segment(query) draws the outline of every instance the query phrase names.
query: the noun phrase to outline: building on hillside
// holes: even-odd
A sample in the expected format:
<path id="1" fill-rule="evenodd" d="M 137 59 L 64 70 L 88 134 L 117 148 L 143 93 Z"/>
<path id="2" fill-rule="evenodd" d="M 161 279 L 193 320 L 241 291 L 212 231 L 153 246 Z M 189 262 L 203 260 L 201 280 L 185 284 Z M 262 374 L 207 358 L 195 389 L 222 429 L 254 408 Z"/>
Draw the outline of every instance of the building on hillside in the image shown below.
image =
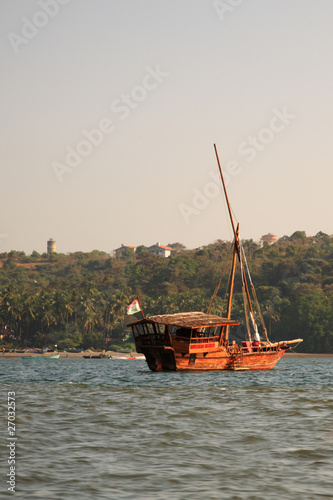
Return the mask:
<path id="1" fill-rule="evenodd" d="M 51 238 L 47 241 L 47 254 L 51 254 L 56 252 L 56 241 Z"/>
<path id="2" fill-rule="evenodd" d="M 277 240 L 277 236 L 274 235 L 270 233 L 267 234 L 262 236 L 261 238 L 262 242 L 266 242 L 270 245 L 274 244 Z"/>
<path id="3" fill-rule="evenodd" d="M 149 247 L 148 248 L 149 252 L 157 256 L 160 256 L 166 258 L 170 256 L 171 254 L 171 248 L 167 246 L 161 245 L 160 244 L 158 241 L 156 244 Z"/>
<path id="4" fill-rule="evenodd" d="M 121 247 L 118 248 L 114 250 L 114 253 L 116 257 L 120 257 L 125 255 L 128 251 L 135 253 L 137 248 L 136 246 L 132 246 L 121 244 Z"/>

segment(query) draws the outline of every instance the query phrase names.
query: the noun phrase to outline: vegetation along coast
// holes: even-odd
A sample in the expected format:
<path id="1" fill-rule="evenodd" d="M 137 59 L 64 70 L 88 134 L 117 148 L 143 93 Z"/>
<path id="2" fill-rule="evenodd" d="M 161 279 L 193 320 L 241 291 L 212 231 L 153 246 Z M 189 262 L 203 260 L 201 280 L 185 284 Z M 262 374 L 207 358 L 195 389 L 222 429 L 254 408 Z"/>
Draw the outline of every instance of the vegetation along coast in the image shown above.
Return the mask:
<path id="1" fill-rule="evenodd" d="M 203 311 L 207 309 L 230 248 L 230 242 L 218 240 L 213 243 L 190 251 L 180 243 L 168 244 L 171 254 L 167 257 L 151 254 L 145 246 L 125 247 L 121 254 L 111 255 L 103 251 L 40 254 L 35 251 L 29 256 L 19 250 L 0 254 L 0 325 L 1 341 L 0 348 L 20 349 L 34 347 L 63 350 L 76 349 L 117 352 L 121 351 L 133 352 L 133 341 L 125 323 L 126 306 L 138 295 L 147 315 L 193 310 Z M 310 237 L 300 230 L 289 236 L 285 236 L 272 243 L 243 240 L 252 277 L 257 285 L 257 293 L 270 339 L 290 339 L 300 335 L 305 341 L 296 349 L 300 353 L 333 354 L 333 236 L 320 232 Z M 240 322 L 233 334 L 236 339 L 244 336 L 244 326 L 241 285 L 235 282 L 234 305 L 234 317 Z M 214 315 L 225 311 L 225 291 L 227 283 L 222 282 L 214 307 Z M 78 357 L 84 353 L 62 353 L 60 357 Z"/>

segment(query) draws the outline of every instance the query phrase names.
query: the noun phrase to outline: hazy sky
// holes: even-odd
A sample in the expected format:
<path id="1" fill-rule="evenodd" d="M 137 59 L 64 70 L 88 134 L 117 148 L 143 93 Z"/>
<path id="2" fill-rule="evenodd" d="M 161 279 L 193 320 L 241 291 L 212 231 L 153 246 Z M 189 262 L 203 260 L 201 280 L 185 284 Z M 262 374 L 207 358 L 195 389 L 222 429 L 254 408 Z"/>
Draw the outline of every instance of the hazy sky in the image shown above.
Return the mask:
<path id="1" fill-rule="evenodd" d="M 48 238 L 55 238 L 58 252 L 102 250 L 109 252 L 124 243 L 130 245 L 181 242 L 190 249 L 232 236 L 220 187 L 213 143 L 217 145 L 222 165 L 227 174 L 230 201 L 241 227 L 241 237 L 257 240 L 268 231 L 280 237 L 301 229 L 311 236 L 320 231 L 332 234 L 333 150 L 332 146 L 333 90 L 333 1 L 328 0 L 0 0 L 1 67 L 1 146 L 0 251 L 19 250 L 45 252 Z"/>

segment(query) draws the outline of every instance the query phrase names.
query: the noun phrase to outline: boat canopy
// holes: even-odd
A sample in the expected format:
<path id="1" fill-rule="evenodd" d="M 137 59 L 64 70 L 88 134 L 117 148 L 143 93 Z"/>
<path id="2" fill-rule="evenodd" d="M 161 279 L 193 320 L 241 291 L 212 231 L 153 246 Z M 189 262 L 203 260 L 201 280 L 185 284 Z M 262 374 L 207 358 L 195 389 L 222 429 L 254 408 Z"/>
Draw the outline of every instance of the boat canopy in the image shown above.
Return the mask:
<path id="1" fill-rule="evenodd" d="M 169 314 L 163 315 L 149 316 L 144 319 L 139 320 L 132 323 L 129 326 L 137 324 L 149 322 L 150 323 L 155 323 L 172 326 L 183 328 L 196 329 L 207 327 L 224 326 L 229 325 L 239 325 L 239 322 L 234 320 L 224 318 L 216 315 L 208 314 L 201 312 L 185 312 L 183 313 Z"/>

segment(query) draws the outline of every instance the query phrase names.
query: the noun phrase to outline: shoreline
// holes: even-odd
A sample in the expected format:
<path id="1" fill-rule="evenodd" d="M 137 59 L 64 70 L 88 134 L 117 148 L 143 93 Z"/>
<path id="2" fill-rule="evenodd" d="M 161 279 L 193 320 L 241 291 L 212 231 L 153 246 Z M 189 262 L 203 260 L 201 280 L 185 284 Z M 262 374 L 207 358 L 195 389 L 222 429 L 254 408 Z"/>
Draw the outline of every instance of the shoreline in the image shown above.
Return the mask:
<path id="1" fill-rule="evenodd" d="M 122 353 L 110 351 L 103 352 L 85 351 L 79 353 L 61 352 L 54 352 L 50 352 L 43 354 L 35 353 L 31 352 L 19 353 L 15 352 L 9 353 L 4 353 L 0 352 L 0 359 L 10 359 L 21 358 L 25 356 L 40 358 L 44 358 L 51 357 L 55 355 L 60 354 L 60 359 L 73 359 L 77 358 L 79 359 L 89 355 L 96 356 L 100 354 L 105 354 L 107 360 L 110 356 L 113 358 L 118 358 L 116 357 L 125 358 L 123 357 L 129 358 L 134 357 L 140 359 L 146 359 L 142 355 L 135 352 L 126 353 Z"/>
<path id="2" fill-rule="evenodd" d="M 14 352 L 10 353 L 4 353 L 0 352 L 0 359 L 9 359 L 22 358 L 22 356 L 41 357 L 50 357 L 60 353 L 60 359 L 70 359 L 81 358 L 88 355 L 98 356 L 101 352 L 84 351 L 79 353 L 61 352 L 51 352 L 43 354 L 33 353 L 34 352 L 18 353 Z M 294 358 L 333 358 L 333 353 L 306 353 L 290 352 L 286 352 L 283 356 L 291 359 Z M 122 353 L 110 351 L 107 351 L 104 353 L 107 359 L 110 355 L 113 358 L 129 358 L 134 357 L 137 359 L 145 359 L 143 355 L 135 352 L 126 353 Z"/>
<path id="3" fill-rule="evenodd" d="M 287 352 L 283 355 L 283 357 L 285 356 L 289 358 L 296 358 L 300 357 L 307 358 L 333 358 L 333 353 L 313 353 L 291 352 Z"/>

